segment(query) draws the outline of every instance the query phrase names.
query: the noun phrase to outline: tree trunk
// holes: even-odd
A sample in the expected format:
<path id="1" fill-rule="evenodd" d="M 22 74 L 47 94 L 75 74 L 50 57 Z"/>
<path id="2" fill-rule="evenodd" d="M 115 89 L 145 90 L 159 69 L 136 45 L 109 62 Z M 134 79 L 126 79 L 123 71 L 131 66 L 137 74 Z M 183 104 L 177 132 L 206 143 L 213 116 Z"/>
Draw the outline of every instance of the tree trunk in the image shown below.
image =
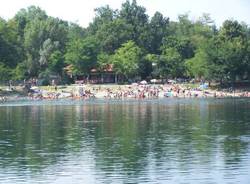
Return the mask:
<path id="1" fill-rule="evenodd" d="M 101 74 L 101 82 L 103 85 L 104 81 L 103 74 Z"/>
<path id="2" fill-rule="evenodd" d="M 89 83 L 89 73 L 87 76 L 87 83 Z"/>
<path id="3" fill-rule="evenodd" d="M 116 73 L 115 75 L 115 81 L 116 85 L 118 81 L 118 77 Z"/>

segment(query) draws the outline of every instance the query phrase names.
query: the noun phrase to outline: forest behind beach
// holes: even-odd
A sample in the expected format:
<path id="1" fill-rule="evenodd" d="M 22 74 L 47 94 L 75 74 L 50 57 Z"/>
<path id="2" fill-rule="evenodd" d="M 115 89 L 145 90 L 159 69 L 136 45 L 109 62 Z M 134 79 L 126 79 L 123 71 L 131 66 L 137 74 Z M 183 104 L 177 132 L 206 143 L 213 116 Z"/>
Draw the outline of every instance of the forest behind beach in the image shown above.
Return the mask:
<path id="1" fill-rule="evenodd" d="M 137 4 L 136 0 L 128 1 L 122 4 L 120 10 L 114 10 L 107 5 L 95 9 L 95 17 L 88 27 L 82 27 L 78 24 L 66 21 L 47 15 L 45 11 L 38 7 L 32 6 L 18 11 L 14 17 L 8 20 L 0 18 L 0 81 L 19 80 L 24 80 L 32 78 L 45 79 L 49 80 L 50 76 L 59 76 L 64 83 L 72 82 L 72 76 L 89 75 L 92 70 L 103 71 L 108 66 L 112 65 L 112 70 L 118 75 L 122 75 L 126 80 L 138 78 L 143 79 L 171 79 L 180 78 L 189 79 L 193 78 L 202 80 L 224 82 L 247 81 L 250 77 L 250 27 L 246 23 L 231 19 L 225 20 L 221 26 L 217 26 L 211 16 L 205 13 L 195 20 L 190 18 L 188 14 L 179 15 L 177 22 L 172 20 L 157 11 L 151 18 L 144 7 Z"/>

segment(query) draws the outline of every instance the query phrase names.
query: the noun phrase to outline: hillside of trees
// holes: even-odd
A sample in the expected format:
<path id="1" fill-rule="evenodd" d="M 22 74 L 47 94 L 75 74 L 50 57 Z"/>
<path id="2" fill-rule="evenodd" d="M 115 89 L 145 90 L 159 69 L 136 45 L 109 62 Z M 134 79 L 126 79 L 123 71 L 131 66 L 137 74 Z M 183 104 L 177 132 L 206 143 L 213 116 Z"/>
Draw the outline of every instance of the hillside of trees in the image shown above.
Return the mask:
<path id="1" fill-rule="evenodd" d="M 248 25 L 234 20 L 226 20 L 220 28 L 216 27 L 214 22 L 206 13 L 195 21 L 190 20 L 187 14 L 179 15 L 178 21 L 171 21 L 168 17 L 164 17 L 161 13 L 157 12 L 150 18 L 146 13 L 146 9 L 133 0 L 131 3 L 128 1 L 121 5 L 120 10 L 113 10 L 108 6 L 100 7 L 95 10 L 95 17 L 87 28 L 83 28 L 76 24 L 48 16 L 46 12 L 37 7 L 32 6 L 26 9 L 22 9 L 11 19 L 7 21 L 0 17 L 0 81 L 9 80 L 20 80 L 32 78 L 44 78 L 54 75 L 60 76 L 65 82 L 68 81 L 68 76 L 65 70 L 65 66 L 71 66 L 73 76 L 80 75 L 88 75 L 91 69 L 95 68 L 101 70 L 108 64 L 112 64 L 113 68 L 116 74 L 123 75 L 125 79 L 132 79 L 138 75 L 141 79 L 156 78 L 195 78 L 213 81 L 228 82 L 238 80 L 250 80 L 250 29 Z"/>

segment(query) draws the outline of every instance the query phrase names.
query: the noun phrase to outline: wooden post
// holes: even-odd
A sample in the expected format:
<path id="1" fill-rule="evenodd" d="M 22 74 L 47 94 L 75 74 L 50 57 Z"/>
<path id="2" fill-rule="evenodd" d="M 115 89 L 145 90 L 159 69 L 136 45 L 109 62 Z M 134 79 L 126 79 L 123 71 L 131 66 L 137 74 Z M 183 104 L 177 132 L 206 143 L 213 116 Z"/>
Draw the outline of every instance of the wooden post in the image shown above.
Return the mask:
<path id="1" fill-rule="evenodd" d="M 116 73 L 115 75 L 115 81 L 116 85 L 118 81 L 118 77 Z"/>
<path id="2" fill-rule="evenodd" d="M 104 83 L 103 72 L 101 75 L 101 83 Z"/>

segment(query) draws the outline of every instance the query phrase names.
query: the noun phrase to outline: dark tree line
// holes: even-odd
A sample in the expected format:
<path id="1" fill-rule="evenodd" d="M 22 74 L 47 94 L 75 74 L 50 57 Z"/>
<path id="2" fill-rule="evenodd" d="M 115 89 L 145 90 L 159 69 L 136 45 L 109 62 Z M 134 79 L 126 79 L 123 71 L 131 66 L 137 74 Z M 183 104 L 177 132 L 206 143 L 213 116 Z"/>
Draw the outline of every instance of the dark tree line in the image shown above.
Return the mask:
<path id="1" fill-rule="evenodd" d="M 65 67 L 71 65 L 72 75 L 88 75 L 91 69 L 95 68 L 101 71 L 107 64 L 112 64 L 114 71 L 118 74 L 122 75 L 127 79 L 132 79 L 139 76 L 143 79 L 150 78 L 174 78 L 181 77 L 195 78 L 225 82 L 238 80 L 249 79 L 250 75 L 250 27 L 244 23 L 240 23 L 235 20 L 226 20 L 220 28 L 217 28 L 207 13 L 195 21 L 191 21 L 187 14 L 180 15 L 178 21 L 172 21 L 165 17 L 161 13 L 156 12 L 153 17 L 149 18 L 144 7 L 138 5 L 136 0 L 131 1 L 127 1 L 122 5 L 120 10 L 114 10 L 107 6 L 102 7 L 95 9 L 96 16 L 87 28 L 83 28 L 76 24 L 61 20 L 47 15 L 46 12 L 37 7 L 32 6 L 27 9 L 22 9 L 11 19 L 7 21 L 0 17 L 0 80 L 9 80 L 26 79 L 34 77 L 45 78 L 51 75 L 56 75 L 61 77 L 66 80 L 68 75 L 65 71 Z"/>

